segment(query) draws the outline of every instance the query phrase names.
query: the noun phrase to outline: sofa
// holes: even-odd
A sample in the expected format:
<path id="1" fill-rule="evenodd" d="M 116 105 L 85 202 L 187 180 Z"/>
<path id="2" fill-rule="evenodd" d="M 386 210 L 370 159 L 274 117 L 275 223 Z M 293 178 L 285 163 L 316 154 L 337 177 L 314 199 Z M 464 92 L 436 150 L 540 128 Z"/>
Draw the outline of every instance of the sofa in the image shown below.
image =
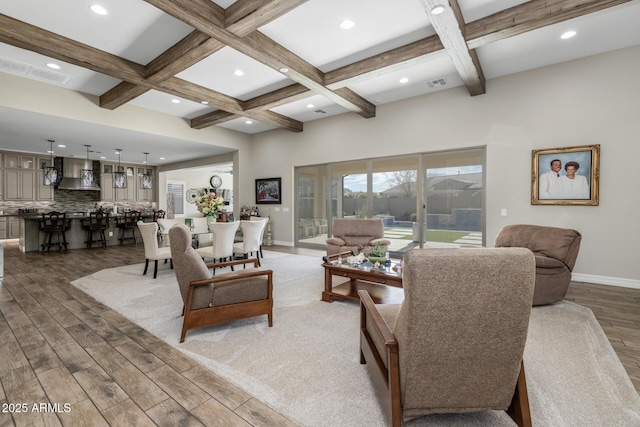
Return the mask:
<path id="1" fill-rule="evenodd" d="M 384 238 L 384 229 L 382 220 L 370 218 L 334 218 L 332 225 L 332 236 L 326 240 L 327 248 L 327 256 L 334 255 L 343 252 L 350 251 L 357 253 L 361 247 L 366 257 L 372 248 L 378 243 L 386 253 L 389 248 L 390 241 Z"/>
<path id="2" fill-rule="evenodd" d="M 530 249 L 535 256 L 536 266 L 536 278 L 533 305 L 544 305 L 563 300 L 568 289 L 579 250 L 581 239 L 581 235 L 577 230 L 536 225 L 514 224 L 502 228 L 497 235 L 495 242 L 495 247 L 524 247 Z"/>

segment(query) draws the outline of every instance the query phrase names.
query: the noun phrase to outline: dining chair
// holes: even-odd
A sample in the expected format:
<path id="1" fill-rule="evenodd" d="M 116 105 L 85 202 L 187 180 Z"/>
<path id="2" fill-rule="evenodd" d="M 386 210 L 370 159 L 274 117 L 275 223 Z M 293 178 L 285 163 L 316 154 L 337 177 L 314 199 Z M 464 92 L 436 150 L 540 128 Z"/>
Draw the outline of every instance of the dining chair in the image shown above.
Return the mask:
<path id="1" fill-rule="evenodd" d="M 159 247 L 157 238 L 158 228 L 158 224 L 155 222 L 146 223 L 141 220 L 137 222 L 137 226 L 139 229 L 143 240 L 145 255 L 145 265 L 143 275 L 147 273 L 150 259 L 154 261 L 154 279 L 157 277 L 158 265 L 159 260 L 171 261 L 171 253 L 170 247 Z M 171 268 L 173 268 L 173 263 L 171 262 Z"/>
<path id="2" fill-rule="evenodd" d="M 212 235 L 213 244 L 210 246 L 201 247 L 195 250 L 203 259 L 208 258 L 212 258 L 214 262 L 219 261 L 233 260 L 235 235 L 240 225 L 240 221 L 236 221 L 232 222 L 215 222 L 209 223 L 209 229 Z"/>
<path id="3" fill-rule="evenodd" d="M 261 250 L 263 232 L 267 222 L 266 217 L 265 219 L 245 221 L 245 220 L 240 221 L 240 228 L 242 231 L 243 238 L 242 242 L 234 243 L 233 250 L 234 254 L 241 254 L 245 259 L 254 253 L 260 266 L 260 248 Z"/>

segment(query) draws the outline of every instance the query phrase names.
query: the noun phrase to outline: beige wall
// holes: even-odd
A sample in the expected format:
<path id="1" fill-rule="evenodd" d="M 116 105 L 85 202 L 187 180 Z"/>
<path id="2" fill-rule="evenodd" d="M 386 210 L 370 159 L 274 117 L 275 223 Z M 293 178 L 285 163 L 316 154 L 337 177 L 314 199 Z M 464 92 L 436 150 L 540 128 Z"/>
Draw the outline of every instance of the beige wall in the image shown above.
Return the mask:
<path id="1" fill-rule="evenodd" d="M 0 73 L 1 105 L 97 123 L 233 148 L 235 206 L 254 205 L 254 179 L 282 176 L 283 181 L 283 206 L 269 206 L 275 243 L 293 243 L 293 170 L 295 166 L 483 145 L 487 147 L 487 242 L 492 243 L 501 226 L 513 223 L 531 223 L 575 228 L 583 233 L 583 242 L 576 266 L 576 278 L 593 282 L 640 287 L 640 266 L 636 241 L 640 235 L 638 190 L 640 181 L 636 166 L 640 155 L 639 85 L 636 78 L 640 75 L 640 46 L 488 81 L 486 95 L 470 97 L 464 88 L 457 88 L 378 107 L 376 119 L 364 119 L 353 113 L 306 123 L 302 134 L 277 130 L 251 136 L 216 127 L 198 130 L 188 128 L 182 119 L 126 105 L 113 111 L 97 108 L 97 98 Z M 601 144 L 600 207 L 531 206 L 530 198 L 531 149 Z M 499 216 L 502 208 L 508 209 L 508 217 Z"/>
<path id="2" fill-rule="evenodd" d="M 355 114 L 346 114 L 306 123 L 302 134 L 277 130 L 255 135 L 251 149 L 249 173 L 242 176 L 237 203 L 253 204 L 253 178 L 283 176 L 283 207 L 289 207 L 289 212 L 271 210 L 274 240 L 279 243 L 293 243 L 293 166 L 483 145 L 487 147 L 486 231 L 488 244 L 492 244 L 499 229 L 506 224 L 519 223 L 543 224 L 577 229 L 584 235 L 575 271 L 575 279 L 640 288 L 640 261 L 637 241 L 640 236 L 639 174 L 636 166 L 640 157 L 640 109 L 637 104 L 640 97 L 640 45 L 618 51 L 488 81 L 486 95 L 470 97 L 464 88 L 457 88 L 378 107 L 376 119 L 364 119 Z M 591 144 L 601 144 L 600 206 L 535 206 L 530 204 L 531 168 L 531 150 Z M 499 216 L 502 208 L 508 209 L 508 217 Z"/>

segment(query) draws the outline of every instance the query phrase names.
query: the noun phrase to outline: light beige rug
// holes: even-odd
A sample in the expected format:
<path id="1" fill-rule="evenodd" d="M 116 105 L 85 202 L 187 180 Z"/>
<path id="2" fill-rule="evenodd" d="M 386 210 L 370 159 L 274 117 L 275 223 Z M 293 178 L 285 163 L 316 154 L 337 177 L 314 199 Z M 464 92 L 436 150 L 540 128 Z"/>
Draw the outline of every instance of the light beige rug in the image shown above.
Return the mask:
<path id="1" fill-rule="evenodd" d="M 323 285 L 323 272 L 320 259 L 266 251 L 263 265 L 274 270 L 274 327 L 268 328 L 265 316 L 188 332 L 185 343 L 179 344 L 182 304 L 173 272 L 166 266 L 160 267 L 157 280 L 142 277 L 143 264 L 107 270 L 77 280 L 73 284 L 258 398 L 302 426 L 383 426 L 383 418 L 364 366 L 359 363 L 358 336 L 359 308 L 355 302 L 320 302 Z M 568 302 L 533 309 L 525 357 L 525 364 L 534 426 L 640 426 L 640 400 L 622 366 L 590 310 Z M 422 417 L 407 424 L 411 426 L 489 426 L 514 425 L 505 414 L 496 411 L 471 414 Z"/>

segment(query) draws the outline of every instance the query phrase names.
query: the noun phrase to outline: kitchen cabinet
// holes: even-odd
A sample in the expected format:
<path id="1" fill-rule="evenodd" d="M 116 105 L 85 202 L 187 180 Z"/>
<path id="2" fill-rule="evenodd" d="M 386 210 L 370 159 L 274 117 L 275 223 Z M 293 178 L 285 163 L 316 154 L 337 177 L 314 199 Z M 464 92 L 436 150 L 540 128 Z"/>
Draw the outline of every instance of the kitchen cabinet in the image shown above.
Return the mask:
<path id="1" fill-rule="evenodd" d="M 12 169 L 4 169 L 4 200 L 17 200 L 21 201 L 28 200 L 36 200 L 36 170 Z"/>
<path id="2" fill-rule="evenodd" d="M 20 221 L 18 217 L 8 217 L 7 222 L 7 238 L 10 239 L 16 239 L 20 237 Z"/>
<path id="3" fill-rule="evenodd" d="M 26 155 L 15 153 L 4 153 L 4 168 L 21 169 L 27 169 L 36 170 L 36 165 L 35 156 L 31 155 Z"/>
<path id="4" fill-rule="evenodd" d="M 112 174 L 107 174 L 103 173 L 101 176 L 101 180 L 100 184 L 101 190 L 101 200 L 106 201 L 114 201 L 114 196 L 113 181 Z"/>

